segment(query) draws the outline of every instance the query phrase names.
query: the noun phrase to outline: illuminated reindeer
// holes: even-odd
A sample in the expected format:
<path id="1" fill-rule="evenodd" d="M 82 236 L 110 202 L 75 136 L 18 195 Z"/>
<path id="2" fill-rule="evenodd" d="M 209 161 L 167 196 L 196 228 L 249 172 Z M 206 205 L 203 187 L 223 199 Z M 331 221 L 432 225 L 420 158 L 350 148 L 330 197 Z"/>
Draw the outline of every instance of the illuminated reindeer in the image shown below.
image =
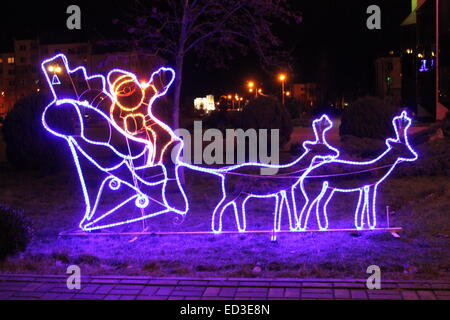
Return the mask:
<path id="1" fill-rule="evenodd" d="M 234 209 L 235 216 L 239 231 L 242 232 L 246 231 L 246 218 L 245 209 L 246 203 L 251 197 L 260 198 L 267 198 L 274 197 L 276 200 L 276 204 L 274 216 L 274 230 L 279 232 L 281 225 L 281 214 L 285 204 L 287 207 L 290 226 L 291 231 L 295 230 L 297 219 L 296 208 L 294 196 L 294 187 L 299 181 L 301 176 L 315 161 L 322 160 L 331 160 L 339 155 L 338 151 L 327 143 L 325 136 L 326 132 L 332 128 L 332 123 L 326 115 L 313 122 L 313 127 L 315 135 L 315 141 L 307 141 L 302 144 L 305 151 L 297 160 L 285 165 L 271 165 L 256 163 L 247 163 L 221 169 L 209 169 L 188 165 L 187 166 L 195 170 L 215 174 L 221 178 L 222 191 L 223 195 L 221 200 L 216 206 L 213 212 L 212 223 L 212 230 L 217 233 L 222 231 L 222 216 L 226 208 L 231 205 Z M 266 176 L 260 174 L 262 168 L 268 168 L 277 169 L 277 174 Z M 295 220 L 291 219 L 294 214 Z"/>
<path id="2" fill-rule="evenodd" d="M 328 229 L 327 206 L 335 192 L 359 192 L 359 198 L 355 213 L 355 227 L 359 230 L 364 229 L 364 214 L 368 215 L 366 224 L 372 229 L 376 228 L 376 199 L 378 186 L 385 180 L 400 162 L 413 162 L 419 157 L 411 147 L 408 140 L 407 132 L 412 122 L 405 111 L 393 119 L 393 124 L 396 134 L 396 139 L 390 138 L 386 140 L 387 150 L 375 159 L 365 162 L 357 162 L 341 160 L 335 160 L 312 166 L 306 173 L 300 183 L 306 202 L 300 214 L 298 222 L 298 227 L 301 231 L 306 229 L 311 210 L 315 207 L 319 229 L 324 230 Z"/>

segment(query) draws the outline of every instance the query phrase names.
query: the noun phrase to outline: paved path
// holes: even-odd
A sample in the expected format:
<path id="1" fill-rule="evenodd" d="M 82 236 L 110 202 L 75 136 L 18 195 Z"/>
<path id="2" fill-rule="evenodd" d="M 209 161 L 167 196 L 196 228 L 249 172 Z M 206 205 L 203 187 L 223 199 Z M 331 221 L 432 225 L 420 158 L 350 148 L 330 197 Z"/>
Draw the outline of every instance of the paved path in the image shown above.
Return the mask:
<path id="1" fill-rule="evenodd" d="M 272 299 L 293 300 L 306 299 L 393 299 L 416 300 L 450 300 L 450 282 L 440 281 L 382 281 L 382 290 L 368 290 L 365 286 L 365 280 L 304 279 L 210 279 L 166 278 L 132 277 L 82 277 L 81 290 L 68 290 L 66 286 L 66 278 L 62 276 L 10 275 L 0 275 L 0 299 L 40 299 L 47 300 L 64 299 L 75 299 L 90 300 L 94 299 L 113 300 L 214 300 L 222 299 L 231 300 Z"/>

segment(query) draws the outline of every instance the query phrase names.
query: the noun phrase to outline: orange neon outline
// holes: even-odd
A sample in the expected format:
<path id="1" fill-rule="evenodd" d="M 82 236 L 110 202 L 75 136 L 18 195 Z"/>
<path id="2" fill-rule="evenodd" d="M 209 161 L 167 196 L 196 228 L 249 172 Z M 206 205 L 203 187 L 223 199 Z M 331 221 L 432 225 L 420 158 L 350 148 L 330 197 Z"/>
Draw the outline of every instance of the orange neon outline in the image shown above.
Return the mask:
<path id="1" fill-rule="evenodd" d="M 142 84 L 136 81 L 136 79 L 130 75 L 126 74 L 119 77 L 114 81 L 112 85 L 114 97 L 110 110 L 111 119 L 116 122 L 114 118 L 115 106 L 119 107 L 121 111 L 129 113 L 124 117 L 119 115 L 123 122 L 123 129 L 129 134 L 133 135 L 133 136 L 138 134 L 138 129 L 134 132 L 128 130 L 128 126 L 126 120 L 131 117 L 141 117 L 143 120 L 144 126 L 147 132 L 147 137 L 153 146 L 149 160 L 150 163 L 156 164 L 161 164 L 163 160 L 163 157 L 169 146 L 176 141 L 171 131 L 167 131 L 171 139 L 162 147 L 159 158 L 156 163 L 155 162 L 156 148 L 158 137 L 157 133 L 151 127 L 160 122 L 153 117 L 152 113 L 148 111 L 149 104 L 144 102 L 146 96 L 145 92 L 148 87 L 151 87 L 154 91 L 154 96 L 158 96 L 158 91 L 154 85 L 148 83 Z M 118 101 L 118 97 L 123 96 L 128 96 L 136 92 L 133 91 L 125 95 L 119 92 L 119 87 L 132 82 L 141 89 L 142 96 L 139 104 L 134 107 L 129 107 L 125 106 Z M 136 113 L 134 112 L 142 107 L 146 105 L 149 119 L 142 112 Z M 152 123 L 148 125 L 150 119 Z M 163 125 L 162 128 L 166 128 Z"/>

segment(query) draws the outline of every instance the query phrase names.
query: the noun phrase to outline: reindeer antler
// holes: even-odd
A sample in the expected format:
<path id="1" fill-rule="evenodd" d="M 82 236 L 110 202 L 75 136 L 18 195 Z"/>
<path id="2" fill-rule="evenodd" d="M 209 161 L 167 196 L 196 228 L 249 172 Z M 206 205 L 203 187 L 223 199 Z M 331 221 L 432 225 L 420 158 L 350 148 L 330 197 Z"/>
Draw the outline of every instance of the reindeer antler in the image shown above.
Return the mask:
<path id="1" fill-rule="evenodd" d="M 408 117 L 406 111 L 403 111 L 400 116 L 395 117 L 393 120 L 393 124 L 396 134 L 397 140 L 404 143 L 406 142 L 407 131 L 409 127 L 411 124 L 411 118 Z"/>
<path id="2" fill-rule="evenodd" d="M 332 128 L 332 123 L 328 117 L 328 116 L 324 115 L 319 119 L 317 119 L 313 121 L 313 127 L 315 135 L 316 141 L 316 142 L 320 143 L 324 143 L 327 141 L 326 140 L 325 136 L 326 132 Z"/>

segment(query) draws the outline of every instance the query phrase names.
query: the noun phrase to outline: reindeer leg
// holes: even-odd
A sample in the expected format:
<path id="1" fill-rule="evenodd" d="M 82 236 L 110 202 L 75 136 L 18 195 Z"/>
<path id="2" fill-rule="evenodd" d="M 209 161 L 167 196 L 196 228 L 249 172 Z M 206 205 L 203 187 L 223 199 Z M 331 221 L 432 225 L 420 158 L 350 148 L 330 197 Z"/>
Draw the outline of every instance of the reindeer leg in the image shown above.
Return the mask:
<path id="1" fill-rule="evenodd" d="M 305 181 L 302 181 L 301 188 L 303 195 L 305 199 L 305 203 L 301 211 L 298 221 L 298 228 L 302 231 L 306 230 L 307 225 L 312 207 L 317 204 L 318 198 L 322 195 L 325 184 L 323 184 L 320 193 L 308 183 L 305 183 Z"/>
<path id="2" fill-rule="evenodd" d="M 366 202 L 365 199 L 365 192 L 362 188 L 359 191 L 359 197 L 357 206 L 355 212 L 355 226 L 357 230 L 362 230 L 364 226 L 364 210 Z"/>
<path id="3" fill-rule="evenodd" d="M 274 222 L 273 231 L 275 232 L 279 232 L 281 227 L 281 216 L 283 208 L 284 200 L 284 198 L 281 191 L 280 193 L 276 194 L 275 199 L 276 199 L 274 215 Z"/>
<path id="4" fill-rule="evenodd" d="M 228 206 L 232 204 L 235 206 L 234 201 L 235 200 L 231 198 L 226 195 L 224 195 L 224 196 L 220 202 L 218 203 L 213 212 L 212 221 L 212 231 L 215 233 L 220 233 L 222 230 L 222 216 L 225 210 Z"/>
<path id="5" fill-rule="evenodd" d="M 333 189 L 328 188 L 328 183 L 325 182 L 323 186 L 322 192 L 317 201 L 316 209 L 316 213 L 317 221 L 319 228 L 322 231 L 327 230 L 329 225 L 327 214 L 327 208 L 328 204 L 331 200 L 334 193 Z M 322 226 L 321 219 L 321 215 L 325 222 L 325 226 Z"/>
<path id="6" fill-rule="evenodd" d="M 367 221 L 370 229 L 372 229 L 376 228 L 377 223 L 376 216 L 376 203 L 377 189 L 378 185 L 373 186 L 367 187 L 367 196 L 366 194 L 367 200 Z"/>
<path id="7" fill-rule="evenodd" d="M 289 221 L 290 231 L 296 231 L 298 222 L 297 211 L 295 196 L 295 187 L 292 187 L 288 196 L 285 190 L 285 199 L 288 211 L 288 215 Z"/>
<path id="8" fill-rule="evenodd" d="M 247 200 L 251 197 L 247 195 L 239 195 L 235 200 L 235 216 L 237 225 L 239 232 L 245 232 L 246 230 L 246 215 L 245 208 Z"/>
<path id="9" fill-rule="evenodd" d="M 278 225 L 278 232 L 281 228 L 281 220 L 283 209 L 286 207 L 288 215 L 290 232 L 291 231 L 295 231 L 296 229 L 297 220 L 295 206 L 295 201 L 291 195 L 290 194 L 288 198 L 287 192 L 284 190 L 280 192 L 281 199 L 280 208 L 280 210 L 279 208 L 277 227 Z M 294 221 L 292 215 L 294 215 Z"/>

